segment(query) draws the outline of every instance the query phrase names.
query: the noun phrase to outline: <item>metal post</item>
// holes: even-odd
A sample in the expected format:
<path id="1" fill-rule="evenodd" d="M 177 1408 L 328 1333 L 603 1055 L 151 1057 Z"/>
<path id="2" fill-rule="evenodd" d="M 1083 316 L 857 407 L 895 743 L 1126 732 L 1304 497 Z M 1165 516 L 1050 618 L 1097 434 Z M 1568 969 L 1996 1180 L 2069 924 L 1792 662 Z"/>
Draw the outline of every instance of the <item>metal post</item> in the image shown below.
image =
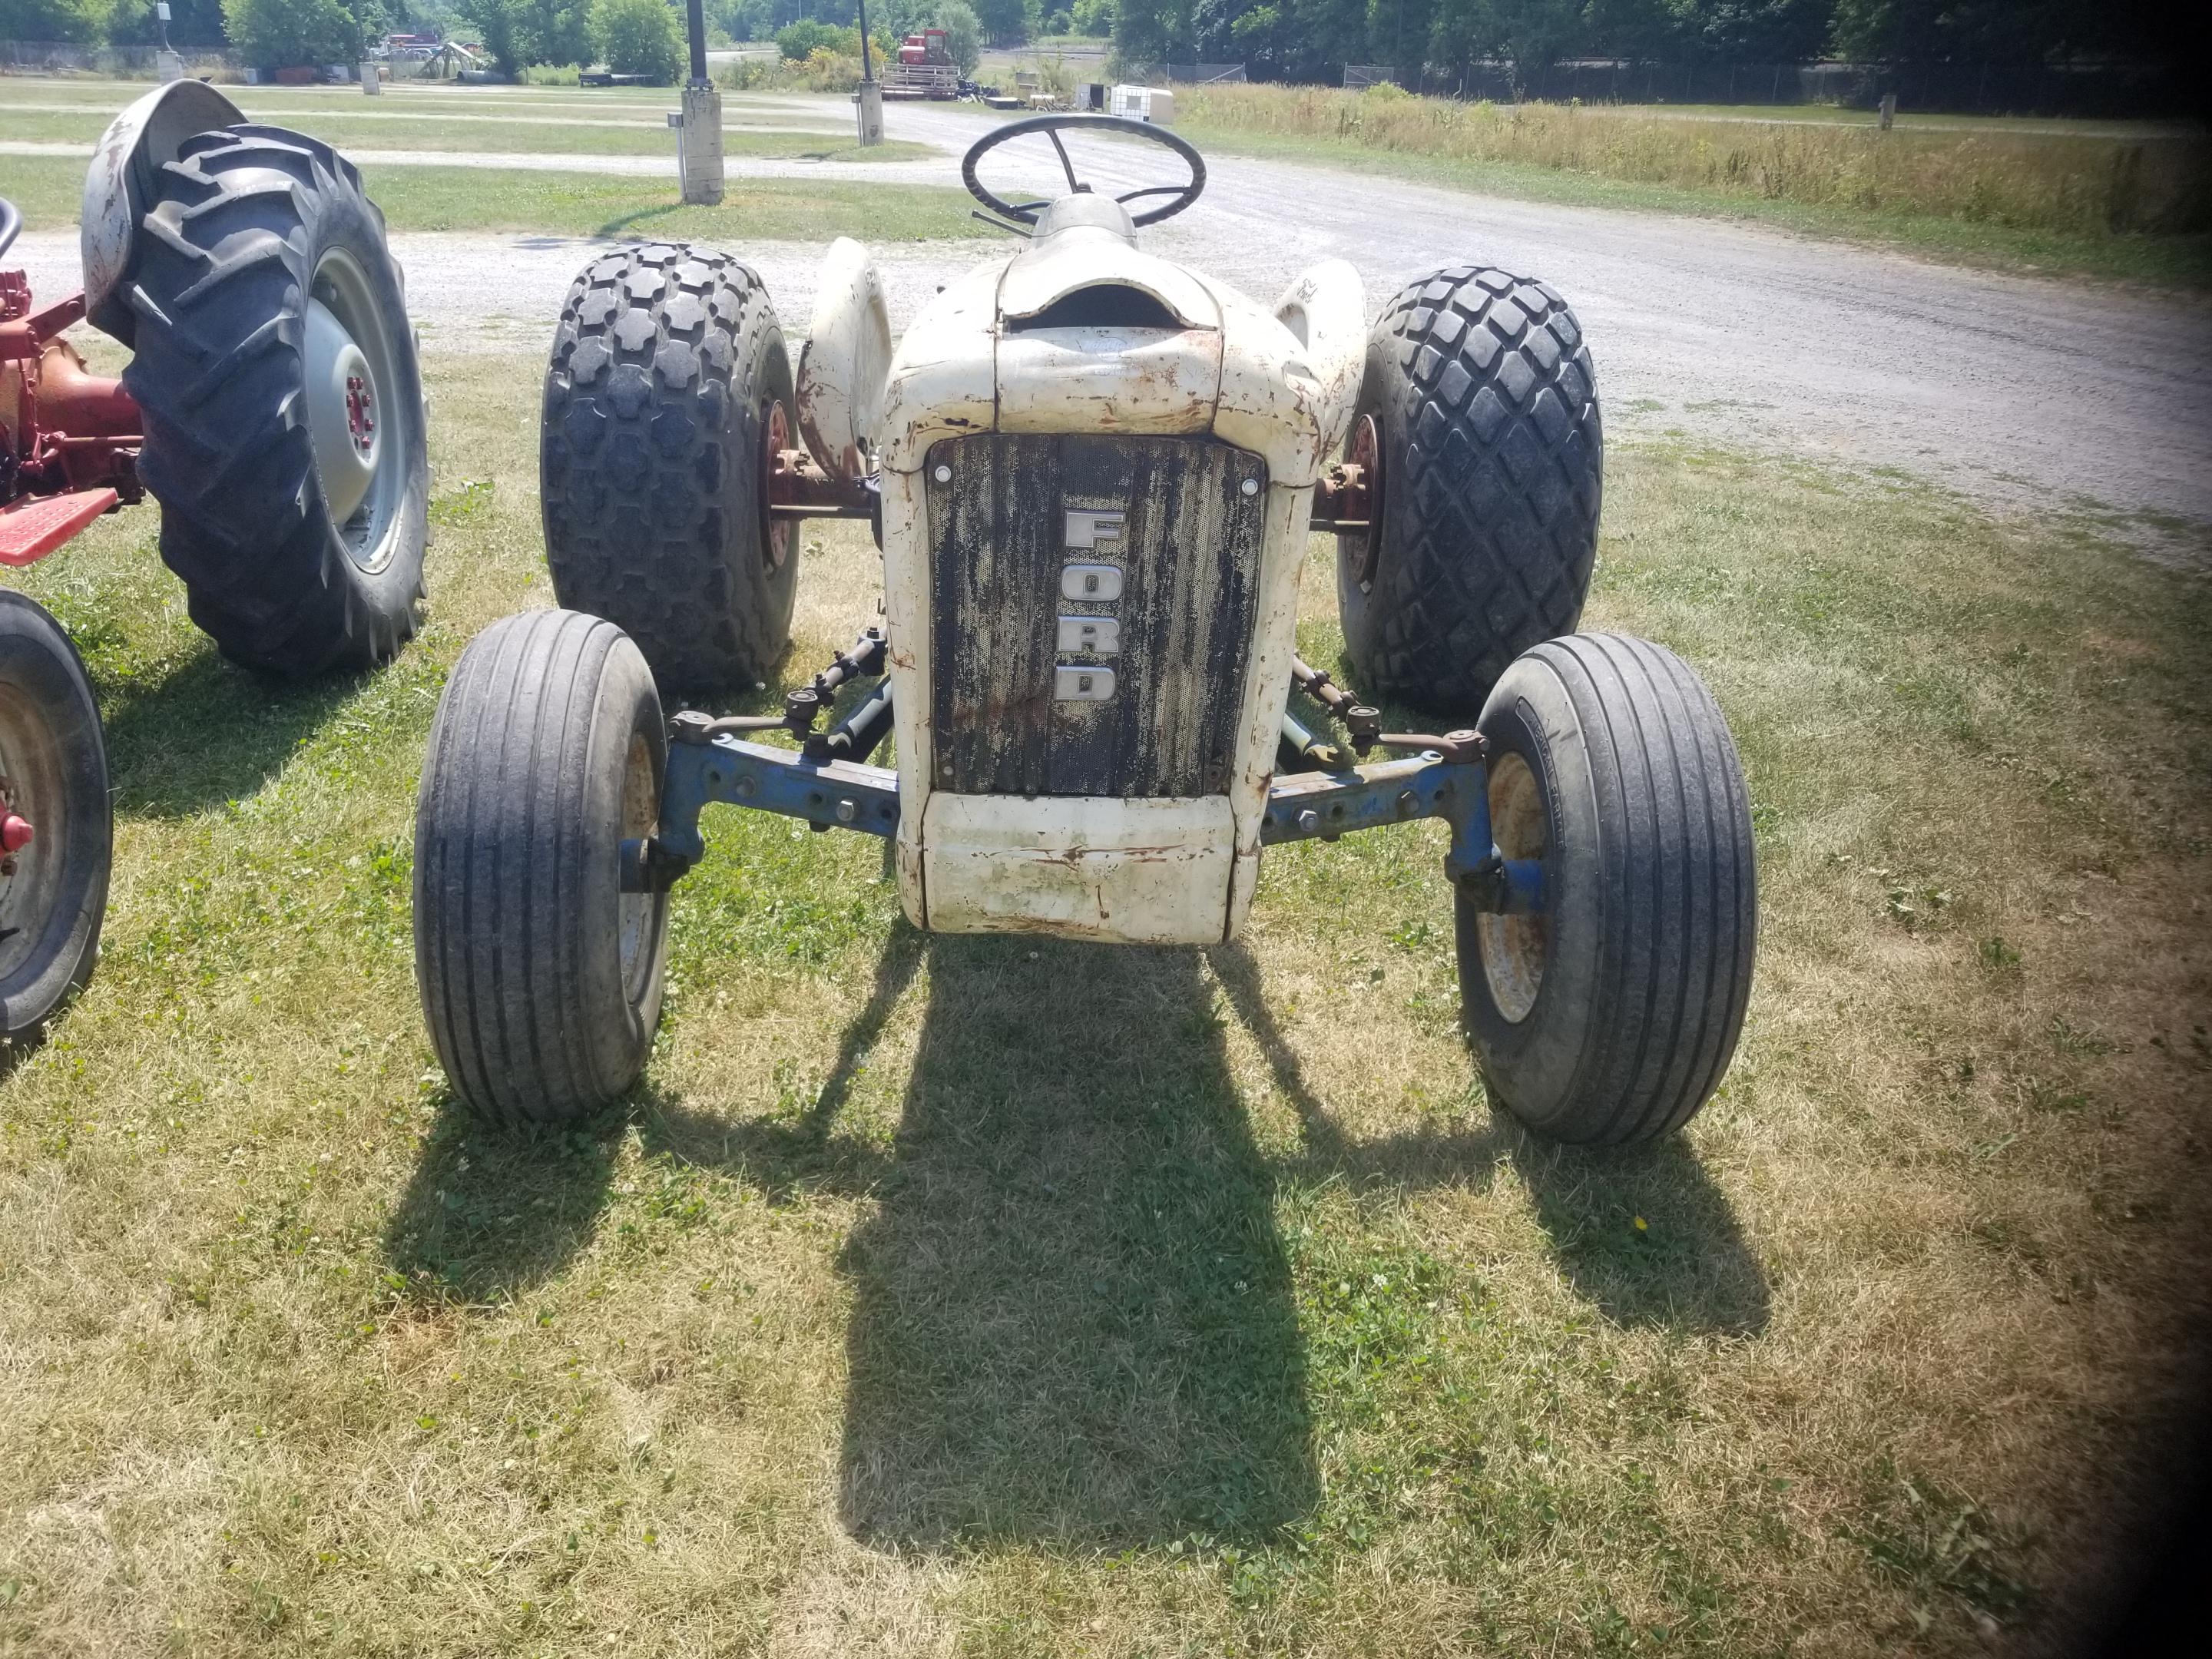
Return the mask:
<path id="1" fill-rule="evenodd" d="M 686 9 L 690 65 L 690 78 L 683 91 L 679 131 L 679 169 L 683 200 L 687 204 L 715 205 L 723 199 L 725 184 L 720 98 L 707 71 L 702 0 L 687 0 Z"/>
<path id="2" fill-rule="evenodd" d="M 697 87 L 709 84 L 706 64 L 702 0 L 687 0 L 687 23 L 690 58 L 690 86 Z"/>
<path id="3" fill-rule="evenodd" d="M 882 94 L 880 85 L 874 80 L 865 0 L 858 0 L 858 18 L 863 63 L 863 78 L 855 97 L 859 144 L 866 148 L 883 142 Z"/>

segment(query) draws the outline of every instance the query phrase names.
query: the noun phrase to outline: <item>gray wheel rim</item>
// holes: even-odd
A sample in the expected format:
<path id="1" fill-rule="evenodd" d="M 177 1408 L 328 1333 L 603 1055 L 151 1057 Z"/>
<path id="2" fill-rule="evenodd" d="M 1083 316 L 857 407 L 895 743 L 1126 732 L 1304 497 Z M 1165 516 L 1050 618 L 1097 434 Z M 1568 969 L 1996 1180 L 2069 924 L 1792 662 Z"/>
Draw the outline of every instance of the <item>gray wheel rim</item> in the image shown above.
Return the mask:
<path id="1" fill-rule="evenodd" d="M 307 425 L 326 505 L 348 557 L 366 574 L 380 572 L 395 553 L 410 454 L 416 445 L 416 413 L 401 392 L 398 347 L 365 270 L 349 252 L 334 247 L 325 253 L 316 267 L 307 305 L 304 358 Z"/>
<path id="2" fill-rule="evenodd" d="M 638 1007 L 646 1000 L 658 960 L 658 933 L 665 896 L 648 893 L 623 893 L 618 906 L 620 964 L 624 995 L 630 1006 Z M 651 836 L 658 826 L 659 809 L 652 752 L 645 735 L 637 732 L 630 738 L 623 781 L 621 838 L 640 841 Z"/>
<path id="3" fill-rule="evenodd" d="M 1479 955 L 1493 1004 L 1506 1020 L 1516 1024 L 1528 1018 L 1540 990 L 1547 938 L 1544 915 L 1482 914 L 1476 918 Z M 1548 823 L 1543 795 L 1532 770 L 1520 754 L 1506 751 L 1490 768 L 1488 787 L 1493 841 L 1503 858 L 1514 860 L 1543 860 L 1548 840 Z"/>
<path id="4" fill-rule="evenodd" d="M 28 963 L 44 939 L 64 884 L 64 862 L 71 833 L 62 754 L 46 714 L 20 686 L 0 681 L 0 818 L 18 816 L 33 825 L 33 841 L 13 854 L 0 853 L 0 982 L 14 975 Z"/>

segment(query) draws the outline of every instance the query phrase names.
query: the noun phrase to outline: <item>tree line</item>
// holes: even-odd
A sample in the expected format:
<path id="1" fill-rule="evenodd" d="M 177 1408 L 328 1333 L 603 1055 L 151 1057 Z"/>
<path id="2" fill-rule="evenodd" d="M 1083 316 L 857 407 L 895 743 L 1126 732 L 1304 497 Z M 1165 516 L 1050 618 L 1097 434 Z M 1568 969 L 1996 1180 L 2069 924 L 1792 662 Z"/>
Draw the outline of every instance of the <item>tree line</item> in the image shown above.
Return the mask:
<path id="1" fill-rule="evenodd" d="M 984 43 L 1001 46 L 1066 35 L 1109 36 L 1121 64 L 1243 63 L 1252 78 L 1334 83 L 1346 63 L 1414 70 L 1506 62 L 1522 80 L 1553 64 L 1583 57 L 1681 63 L 1799 64 L 1831 57 L 1859 63 L 2033 64 L 2104 58 L 2153 63 L 2185 50 L 2180 36 L 2203 29 L 2163 0 L 873 0 L 871 32 L 893 40 L 939 22 L 948 5 L 975 16 Z M 681 41 L 680 10 L 662 0 L 173 0 L 169 39 L 180 47 L 235 46 L 241 51 L 343 47 L 334 55 L 295 61 L 345 61 L 384 30 L 432 21 L 482 42 L 504 66 L 598 62 L 617 16 L 625 56 L 661 57 L 672 28 Z M 0 0 L 0 39 L 138 46 L 158 40 L 154 0 Z M 706 0 L 712 28 L 727 39 L 768 40 L 801 21 L 845 27 L 857 24 L 857 0 Z"/>
<path id="2" fill-rule="evenodd" d="M 1243 63 L 1254 79 L 1333 82 L 1345 64 L 1385 64 L 1404 70 L 1509 61 L 1521 80 L 1555 64 L 1583 58 L 1747 64 L 1802 64 L 1827 58 L 1883 64 L 1966 63 L 2022 64 L 2107 57 L 2149 61 L 2159 58 L 2178 27 L 2163 0 L 1118 0 L 1113 40 L 1125 59 L 1151 63 Z"/>

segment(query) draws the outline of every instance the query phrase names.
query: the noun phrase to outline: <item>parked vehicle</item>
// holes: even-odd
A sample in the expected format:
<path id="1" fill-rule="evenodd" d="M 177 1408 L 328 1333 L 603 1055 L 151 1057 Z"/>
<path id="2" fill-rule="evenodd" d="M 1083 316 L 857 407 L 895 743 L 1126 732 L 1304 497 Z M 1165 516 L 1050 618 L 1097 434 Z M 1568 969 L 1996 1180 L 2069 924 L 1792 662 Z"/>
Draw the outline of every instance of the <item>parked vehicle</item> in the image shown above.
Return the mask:
<path id="1" fill-rule="evenodd" d="M 1642 1141 L 1676 1129 L 1708 1098 L 1732 1056 L 1752 979 L 1756 893 L 1748 802 L 1727 725 L 1693 672 L 1662 647 L 1620 635 L 1575 634 L 1594 561 L 1601 478 L 1601 426 L 1589 354 L 1566 301 L 1545 284 L 1470 263 L 1413 280 L 1370 319 L 1352 267 L 1324 260 L 1267 307 L 1139 246 L 1139 231 L 1195 204 L 1206 183 L 1199 152 L 1156 124 L 1056 114 L 995 128 L 963 160 L 969 190 L 1025 244 L 944 289 L 894 348 L 878 278 L 858 243 L 832 245 L 796 371 L 758 273 L 711 248 L 652 244 L 596 257 L 570 289 L 546 375 L 540 458 L 545 538 L 558 608 L 506 618 L 468 647 L 441 697 L 421 781 L 415 860 L 416 960 L 427 1021 L 451 1085 L 478 1112 L 507 1123 L 570 1121 L 616 1101 L 644 1066 L 659 1012 L 671 903 L 704 850 L 702 808 L 718 801 L 888 839 L 909 921 L 938 932 L 1048 933 L 1109 943 L 1218 945 L 1245 927 L 1265 849 L 1438 818 L 1447 826 L 1466 1031 L 1496 1099 L 1540 1134 L 1568 1141 Z M 696 702 L 764 678 L 787 647 L 804 518 L 868 518 L 883 550 L 885 615 L 772 715 L 719 717 Z M 1081 185 L 1050 202 L 1009 202 L 979 181 L 978 163 L 1005 143 L 1073 131 L 1140 136 L 1182 158 L 1186 181 L 1108 197 Z M 1334 531 L 1343 627 L 1363 700 L 1299 659 L 1294 623 L 1310 531 Z M 1385 730 L 1384 702 L 1434 712 L 1440 732 Z M 1292 716 L 1294 686 L 1343 729 L 1328 735 Z"/>
<path id="2" fill-rule="evenodd" d="M 94 152 L 81 215 L 84 290 L 40 309 L 22 272 L 0 270 L 0 564 L 21 568 L 49 556 L 98 518 L 152 495 L 161 507 L 161 555 L 185 585 L 191 617 L 236 661 L 297 676 L 383 661 L 416 629 L 422 600 L 428 485 L 424 401 L 399 270 L 356 169 L 320 140 L 249 121 L 212 86 L 179 80 L 146 95 L 118 117 Z M 107 886 L 112 829 L 97 708 L 81 661 L 64 631 L 41 607 L 14 592 L 0 593 L 0 1036 L 17 1041 L 38 1031 L 92 971 Z M 85 318 L 135 351 L 120 380 L 92 374 L 64 333 Z M 0 258 L 21 231 L 21 215 L 0 200 Z"/>

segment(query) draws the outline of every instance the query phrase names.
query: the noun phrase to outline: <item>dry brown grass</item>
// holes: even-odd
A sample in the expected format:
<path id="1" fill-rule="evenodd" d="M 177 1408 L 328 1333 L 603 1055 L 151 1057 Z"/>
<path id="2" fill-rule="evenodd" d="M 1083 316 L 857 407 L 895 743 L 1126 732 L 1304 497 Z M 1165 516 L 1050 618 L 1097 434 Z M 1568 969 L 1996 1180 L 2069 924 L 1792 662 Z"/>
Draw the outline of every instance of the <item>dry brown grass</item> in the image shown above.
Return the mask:
<path id="1" fill-rule="evenodd" d="M 2203 584 L 2137 562 L 2074 522 L 1994 521 L 1941 495 L 1688 449 L 1617 450 L 1593 621 L 1668 640 L 1711 678 L 1751 769 L 1766 906 L 1759 979 L 1742 1051 L 1722 1094 L 1682 1139 L 1638 1158 L 1559 1154 L 1491 1118 L 1454 1030 L 1447 907 L 1431 832 L 1378 835 L 1273 858 L 1249 940 L 1220 952 L 1097 951 L 907 933 L 872 845 L 717 809 L 708 865 L 684 888 L 668 1026 L 626 1121 L 538 1147 L 477 1134 L 452 1109 L 420 1030 L 405 941 L 411 786 L 437 685 L 467 636 L 501 611 L 546 599 L 534 514 L 535 364 L 473 358 L 436 368 L 442 507 L 431 630 L 384 674 L 307 690 L 270 687 L 221 665 L 191 630 L 141 515 L 110 521 L 32 580 L 83 640 L 106 698 L 124 813 L 108 952 L 93 991 L 0 1087 L 0 1648 L 28 1654 L 863 1654 L 1984 1652 L 1981 1620 L 2022 1651 L 2055 1650 L 2129 1545 L 2205 1359 L 2207 692 Z M 843 639 L 873 580 L 866 540 L 840 526 L 808 552 L 796 672 Z M 1303 642 L 1334 657 L 1324 543 Z"/>
<path id="2" fill-rule="evenodd" d="M 1732 198 L 2094 236 L 2130 232 L 2188 233 L 2212 228 L 2207 143 L 2200 135 L 2148 138 L 1991 130 L 1902 129 L 1886 133 L 1865 125 L 1717 120 L 1655 110 L 1585 109 L 1572 105 L 1468 103 L 1400 94 L 1254 85 L 1201 87 L 1178 94 L 1178 113 L 1191 125 L 1223 133 L 1319 141 L 1342 149 L 1524 167 Z"/>

